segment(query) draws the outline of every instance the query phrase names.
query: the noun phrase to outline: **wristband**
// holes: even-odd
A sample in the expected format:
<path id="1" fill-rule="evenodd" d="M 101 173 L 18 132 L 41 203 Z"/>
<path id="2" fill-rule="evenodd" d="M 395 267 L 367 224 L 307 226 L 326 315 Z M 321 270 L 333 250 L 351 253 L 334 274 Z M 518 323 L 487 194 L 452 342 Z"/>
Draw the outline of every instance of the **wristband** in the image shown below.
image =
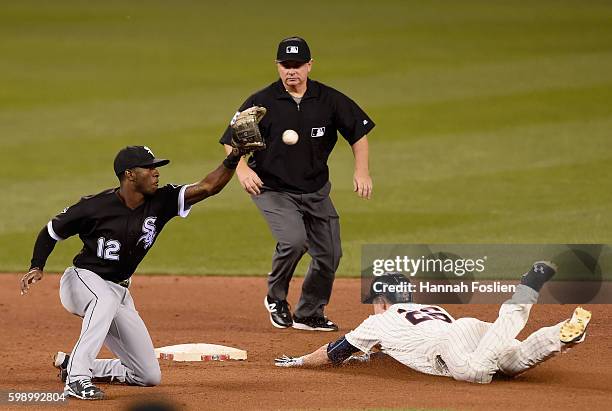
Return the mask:
<path id="1" fill-rule="evenodd" d="M 224 166 L 229 169 L 234 170 L 236 169 L 240 160 L 241 156 L 230 153 L 223 162 Z"/>

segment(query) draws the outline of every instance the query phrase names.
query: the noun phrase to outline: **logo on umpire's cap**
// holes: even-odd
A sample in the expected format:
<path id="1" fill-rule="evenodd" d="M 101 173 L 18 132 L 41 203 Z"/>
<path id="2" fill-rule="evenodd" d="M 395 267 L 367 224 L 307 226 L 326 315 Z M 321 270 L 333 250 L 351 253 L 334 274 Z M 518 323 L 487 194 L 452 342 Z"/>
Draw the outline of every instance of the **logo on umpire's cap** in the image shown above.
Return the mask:
<path id="1" fill-rule="evenodd" d="M 290 61 L 307 62 L 311 60 L 310 50 L 305 40 L 299 37 L 290 37 L 285 39 L 284 39 L 279 43 L 277 51 L 276 60 L 279 63 L 285 61 Z"/>

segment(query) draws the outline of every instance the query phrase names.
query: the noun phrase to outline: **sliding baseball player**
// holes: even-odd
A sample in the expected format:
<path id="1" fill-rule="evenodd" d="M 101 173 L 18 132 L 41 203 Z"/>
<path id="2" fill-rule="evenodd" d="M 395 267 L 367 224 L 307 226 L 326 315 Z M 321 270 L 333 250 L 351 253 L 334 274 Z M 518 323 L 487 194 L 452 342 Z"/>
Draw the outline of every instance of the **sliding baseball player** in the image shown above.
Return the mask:
<path id="1" fill-rule="evenodd" d="M 350 359 L 366 360 L 374 347 L 414 370 L 428 374 L 451 377 L 457 380 L 478 383 L 490 383 L 494 374 L 501 373 L 510 376 L 516 376 L 544 361 L 554 355 L 584 341 L 591 313 L 580 307 L 576 308 L 571 318 L 552 326 L 539 329 L 522 342 L 515 339 L 527 322 L 531 307 L 537 301 L 541 287 L 556 273 L 556 266 L 549 262 L 536 262 L 522 278 L 514 295 L 500 307 L 498 319 L 493 324 L 473 318 L 461 318 L 456 320 L 441 307 L 413 304 L 411 293 L 371 293 L 370 297 L 375 312 L 355 329 L 336 341 L 325 345 L 312 353 L 299 357 L 283 356 L 275 360 L 275 365 L 281 367 L 315 367 L 328 364 L 339 365 Z M 388 284 L 398 284 L 407 279 L 399 274 L 391 274 L 382 277 Z M 366 355 L 359 357 L 352 356 L 361 350 Z"/>

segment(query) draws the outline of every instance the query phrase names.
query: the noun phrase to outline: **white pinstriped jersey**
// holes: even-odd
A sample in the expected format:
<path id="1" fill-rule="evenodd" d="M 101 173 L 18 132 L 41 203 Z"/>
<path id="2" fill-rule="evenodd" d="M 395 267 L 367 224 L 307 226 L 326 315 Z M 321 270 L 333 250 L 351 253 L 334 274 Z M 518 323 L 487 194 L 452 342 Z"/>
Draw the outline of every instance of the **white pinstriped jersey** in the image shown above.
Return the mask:
<path id="1" fill-rule="evenodd" d="M 422 373 L 452 377 L 458 380 L 482 383 L 488 383 L 497 371 L 509 376 L 517 375 L 544 361 L 562 350 L 562 346 L 559 338 L 559 331 L 564 322 L 537 330 L 522 342 L 514 339 L 528 320 L 531 304 L 503 304 L 500 308 L 498 319 L 493 323 L 484 322 L 474 318 L 461 318 L 456 320 L 441 307 L 416 304 L 395 304 L 382 314 L 372 315 L 344 337 L 349 343 L 363 352 L 368 352 L 378 343 L 382 351 L 405 365 Z"/>
<path id="2" fill-rule="evenodd" d="M 451 325 L 455 320 L 452 316 L 441 307 L 428 305 L 414 304 L 395 304 L 382 314 L 372 315 L 363 322 L 354 330 L 344 336 L 350 344 L 364 352 L 369 352 L 375 345 L 380 344 L 381 350 L 405 365 L 419 372 L 436 375 L 449 375 L 447 369 L 436 364 L 436 356 L 440 354 L 440 345 L 445 341 Z"/>

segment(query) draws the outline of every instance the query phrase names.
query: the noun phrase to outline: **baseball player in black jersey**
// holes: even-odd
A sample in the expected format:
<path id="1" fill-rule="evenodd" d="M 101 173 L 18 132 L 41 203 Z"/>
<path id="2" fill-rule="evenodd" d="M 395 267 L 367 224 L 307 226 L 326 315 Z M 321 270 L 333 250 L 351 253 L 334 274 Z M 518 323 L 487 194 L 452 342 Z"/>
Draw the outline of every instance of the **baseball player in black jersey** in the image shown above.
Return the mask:
<path id="1" fill-rule="evenodd" d="M 108 380 L 143 386 L 154 386 L 160 383 L 161 373 L 152 342 L 146 327 L 135 308 L 128 288 L 131 276 L 154 243 L 167 222 L 176 216 L 187 217 L 192 205 L 219 192 L 231 178 L 240 156 L 231 152 L 223 163 L 199 182 L 189 185 L 166 185 L 160 188 L 158 167 L 168 164 L 169 160 L 156 158 L 147 146 L 130 146 L 121 150 L 114 160 L 114 170 L 120 181 L 120 187 L 103 191 L 97 194 L 85 197 L 56 216 L 42 229 L 36 241 L 30 271 L 21 279 L 21 291 L 24 295 L 33 283 L 42 279 L 44 265 L 57 242 L 78 234 L 83 243 L 83 248 L 74 258 L 73 265 L 65 270 L 60 283 L 61 302 L 68 311 L 83 318 L 81 333 L 70 355 L 60 352 L 55 356 L 54 363 L 65 383 L 65 394 L 82 399 L 101 399 L 105 394 L 91 382 L 92 378 Z M 107 360 L 95 359 L 104 343 L 118 358 Z"/>
<path id="2" fill-rule="evenodd" d="M 360 197 L 369 199 L 372 191 L 372 181 L 369 174 L 367 134 L 374 128 L 374 123 L 356 103 L 340 92 L 319 82 L 307 78 L 313 64 L 308 44 L 298 36 L 281 40 L 277 52 L 277 68 L 280 79 L 246 99 L 239 109 L 239 113 L 253 106 L 261 106 L 267 108 L 267 114 L 260 124 L 261 133 L 265 140 L 267 149 L 255 152 L 248 162 L 240 161 L 236 173 L 242 187 L 248 192 L 266 220 L 277 243 L 268 280 L 268 291 L 264 303 L 273 326 L 279 328 L 291 327 L 304 330 L 336 331 L 338 326 L 324 316 L 324 308 L 329 302 L 336 270 L 342 254 L 338 214 L 329 196 L 331 188 L 327 161 L 338 139 L 338 131 L 351 146 L 355 158 L 354 189 Z M 302 287 L 302 292 L 293 317 L 286 299 L 291 278 L 299 261 L 306 252 L 313 257 Z M 231 134 L 229 126 L 220 141 L 229 153 Z"/>

